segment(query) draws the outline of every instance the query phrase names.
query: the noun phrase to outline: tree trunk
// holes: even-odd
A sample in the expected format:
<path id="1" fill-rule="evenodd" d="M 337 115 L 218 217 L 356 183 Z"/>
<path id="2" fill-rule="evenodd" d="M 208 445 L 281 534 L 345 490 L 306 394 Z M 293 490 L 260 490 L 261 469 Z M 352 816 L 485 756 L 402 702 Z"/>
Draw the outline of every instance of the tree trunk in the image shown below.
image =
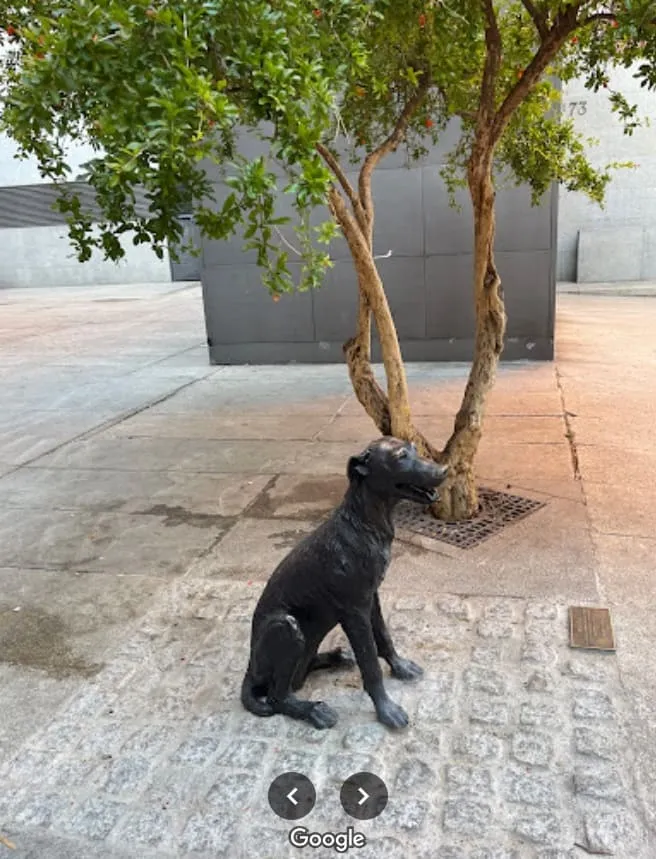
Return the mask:
<path id="1" fill-rule="evenodd" d="M 364 232 L 349 212 L 340 194 L 334 189 L 331 195 L 331 207 L 349 246 L 357 273 L 359 298 L 357 334 L 343 345 L 354 392 L 382 435 L 390 435 L 415 443 L 420 453 L 439 461 L 442 454 L 413 426 L 404 364 L 394 322 L 373 254 L 371 229 Z M 387 395 L 376 381 L 371 364 L 371 319 L 372 313 L 377 327 L 387 382 Z"/>
<path id="2" fill-rule="evenodd" d="M 440 498 L 433 507 L 433 512 L 439 518 L 452 521 L 470 518 L 478 512 L 478 501 L 474 471 L 474 461 L 481 437 L 486 397 L 493 384 L 504 341 L 506 320 L 501 282 L 494 259 L 495 211 L 495 194 L 492 176 L 492 146 L 475 146 L 468 168 L 468 183 L 473 207 L 474 221 L 474 291 L 476 314 L 476 326 L 473 362 L 461 405 L 455 420 L 454 430 L 444 450 L 443 459 L 449 466 L 449 474 L 440 491 Z"/>

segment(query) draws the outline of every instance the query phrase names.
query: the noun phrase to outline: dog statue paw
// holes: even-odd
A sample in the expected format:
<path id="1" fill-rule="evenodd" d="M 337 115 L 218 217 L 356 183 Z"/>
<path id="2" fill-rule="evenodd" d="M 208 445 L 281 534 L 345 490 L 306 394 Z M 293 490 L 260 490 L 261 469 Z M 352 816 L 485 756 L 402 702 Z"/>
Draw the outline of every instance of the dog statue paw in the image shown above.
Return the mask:
<path id="1" fill-rule="evenodd" d="M 405 681 L 414 680 L 420 678 L 424 673 L 422 668 L 411 660 L 399 657 L 391 664 L 391 673 L 393 677 Z"/>
<path id="2" fill-rule="evenodd" d="M 377 716 L 379 721 L 388 727 L 396 729 L 406 727 L 409 723 L 409 719 L 407 714 L 403 708 L 390 699 L 386 699 L 376 707 Z"/>

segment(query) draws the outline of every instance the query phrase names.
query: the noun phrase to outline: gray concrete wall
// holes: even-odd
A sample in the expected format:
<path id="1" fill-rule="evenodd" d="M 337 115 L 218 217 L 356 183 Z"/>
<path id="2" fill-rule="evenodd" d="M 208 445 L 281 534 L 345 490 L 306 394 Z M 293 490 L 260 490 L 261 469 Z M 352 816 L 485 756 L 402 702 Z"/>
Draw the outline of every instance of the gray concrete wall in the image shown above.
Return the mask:
<path id="1" fill-rule="evenodd" d="M 35 162 L 30 159 L 22 161 L 15 159 L 16 146 L 8 137 L 0 135 L 0 287 L 18 287 L 123 283 L 170 282 L 172 278 L 171 267 L 167 253 L 161 261 L 149 247 L 132 245 L 132 235 L 124 236 L 125 259 L 116 264 L 103 260 L 100 253 L 95 252 L 88 262 L 80 263 L 76 260 L 61 216 L 50 209 L 52 198 L 51 190 L 40 175 Z M 94 154 L 90 147 L 71 142 L 69 152 L 69 163 L 75 177 L 84 162 Z"/>
<path id="2" fill-rule="evenodd" d="M 472 294 L 472 211 L 466 191 L 460 195 L 462 211 L 450 209 L 445 186 L 439 174 L 443 157 L 455 140 L 455 131 L 421 164 L 407 170 L 404 153 L 398 152 L 386 159 L 374 174 L 373 189 L 376 211 L 375 254 L 391 256 L 378 261 L 406 360 L 421 361 L 469 360 L 472 354 L 474 326 Z M 321 288 L 313 292 L 291 294 L 274 303 L 262 284 L 254 253 L 243 251 L 240 237 L 221 242 L 202 240 L 202 279 L 210 356 L 213 363 L 335 362 L 343 360 L 342 343 L 354 334 L 357 300 L 356 279 L 348 250 L 343 239 L 330 246 L 334 264 Z M 550 359 L 553 355 L 557 191 L 547 195 L 540 207 L 532 208 L 527 188 L 510 188 L 498 192 L 497 263 L 502 276 L 508 312 L 508 334 L 504 359 Z M 249 138 L 242 148 L 250 155 L 258 150 L 258 144 Z M 226 192 L 215 175 L 215 191 L 219 202 Z M 328 216 L 317 212 L 317 222 Z"/>
<path id="3" fill-rule="evenodd" d="M 572 115 L 577 128 L 586 136 L 598 140 L 598 145 L 588 147 L 588 154 L 593 164 L 600 166 L 613 161 L 633 161 L 640 165 L 637 169 L 617 171 L 607 193 L 606 203 L 603 209 L 580 194 L 561 190 L 559 205 L 558 244 L 558 279 L 566 281 L 611 281 L 656 280 L 656 121 L 656 95 L 641 88 L 634 78 L 632 69 L 622 69 L 609 74 L 609 89 L 618 89 L 626 95 L 630 102 L 638 104 L 641 114 L 652 119 L 651 127 L 639 128 L 630 136 L 625 135 L 619 122 L 610 110 L 607 89 L 595 94 L 585 89 L 580 81 L 569 83 L 563 92 L 563 109 L 566 116 Z"/>

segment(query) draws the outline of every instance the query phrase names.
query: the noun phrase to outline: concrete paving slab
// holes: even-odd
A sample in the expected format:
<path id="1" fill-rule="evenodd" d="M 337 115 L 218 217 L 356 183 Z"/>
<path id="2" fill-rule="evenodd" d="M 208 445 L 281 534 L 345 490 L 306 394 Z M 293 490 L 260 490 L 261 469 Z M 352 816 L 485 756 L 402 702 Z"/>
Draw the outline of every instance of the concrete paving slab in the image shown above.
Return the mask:
<path id="1" fill-rule="evenodd" d="M 205 514 L 226 517 L 238 516 L 253 501 L 272 479 L 267 475 L 219 474 L 154 471 L 137 472 L 104 470 L 100 480 L 96 469 L 49 469 L 36 466 L 17 470 L 0 481 L 0 508 L 78 510 L 135 513 L 158 506 L 172 511 L 177 509 L 181 515 Z"/>
<path id="2" fill-rule="evenodd" d="M 185 416 L 177 414 L 154 414 L 148 411 L 121 422 L 106 433 L 106 437 L 145 437 L 199 439 L 246 440 L 270 440 L 274 441 L 313 440 L 331 420 L 327 415 L 299 415 L 293 414 L 281 415 L 274 418 L 268 413 L 244 415 L 198 416 Z"/>
<path id="3" fill-rule="evenodd" d="M 656 500 L 656 489 L 652 483 L 641 487 L 638 492 L 635 484 L 594 483 L 588 479 L 585 488 L 586 498 L 592 528 L 604 534 L 612 534 L 649 539 L 655 537 L 654 520 L 654 512 Z"/>
<path id="4" fill-rule="evenodd" d="M 476 473 L 481 481 L 494 479 L 519 482 L 544 481 L 566 481 L 573 476 L 573 468 L 569 446 L 563 442 L 549 444 L 533 443 L 507 444 L 489 436 L 482 439 L 475 465 Z"/>
<path id="5" fill-rule="evenodd" d="M 656 571 L 654 563 L 656 556 L 656 537 L 633 536 L 614 533 L 594 533 L 593 537 L 598 563 L 598 571 L 601 593 L 604 599 L 614 606 L 621 605 L 646 608 L 656 604 Z"/>
<path id="6" fill-rule="evenodd" d="M 28 517 L 22 509 L 0 510 L 0 566 L 19 567 L 56 567 L 68 571 L 73 570 L 159 576 L 178 575 L 184 572 L 192 561 L 209 548 L 230 525 L 232 520 L 206 514 L 197 514 L 164 505 L 153 505 L 138 515 L 36 509 Z"/>
<path id="7" fill-rule="evenodd" d="M 286 519 L 242 518 L 234 526 L 213 548 L 190 566 L 188 573 L 189 577 L 204 577 L 229 579 L 243 582 L 256 581 L 261 582 L 267 580 L 277 565 L 296 543 L 316 526 L 316 522 L 301 520 Z"/>
<path id="8" fill-rule="evenodd" d="M 316 521 L 334 509 L 341 501 L 348 486 L 345 470 L 343 474 L 328 475 L 317 477 L 306 475 L 294 475 L 280 474 L 271 481 L 249 508 L 248 513 L 249 518 L 262 518 L 269 519 L 282 518 L 300 520 Z"/>
<path id="9" fill-rule="evenodd" d="M 438 541 L 423 538 L 404 529 L 402 537 L 420 550 L 407 549 L 394 561 L 387 576 L 388 586 L 421 592 L 426 588 L 466 594 L 556 598 L 560 596 L 574 600 L 593 600 L 598 593 L 592 541 L 588 526 L 585 505 L 553 498 L 546 507 L 511 525 L 473 549 L 456 549 Z"/>
<path id="10" fill-rule="evenodd" d="M 577 455 L 585 484 L 603 484 L 609 487 L 614 486 L 620 481 L 624 485 L 643 488 L 653 485 L 653 476 L 656 469 L 656 450 L 633 452 L 624 450 L 620 447 L 604 445 L 587 445 L 580 441 L 577 445 Z"/>
<path id="11" fill-rule="evenodd" d="M 342 472 L 353 449 L 351 444 L 341 442 L 323 443 L 303 441 L 276 441 L 273 445 L 267 441 L 227 441 L 212 439 L 143 438 L 109 438 L 99 435 L 88 440 L 72 443 L 64 448 L 41 458 L 38 464 L 53 468 L 89 468 L 134 471 L 152 470 L 157 471 L 182 470 L 190 472 L 254 473 L 274 475 L 280 473 L 322 475 Z"/>

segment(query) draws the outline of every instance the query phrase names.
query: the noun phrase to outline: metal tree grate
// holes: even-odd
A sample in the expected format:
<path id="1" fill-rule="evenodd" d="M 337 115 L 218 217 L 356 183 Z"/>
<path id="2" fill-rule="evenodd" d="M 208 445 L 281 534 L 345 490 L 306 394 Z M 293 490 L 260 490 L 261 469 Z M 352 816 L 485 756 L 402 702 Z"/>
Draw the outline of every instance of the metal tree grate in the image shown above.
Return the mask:
<path id="1" fill-rule="evenodd" d="M 395 518 L 397 526 L 402 527 L 425 536 L 444 542 L 462 549 L 474 548 L 487 539 L 503 530 L 506 526 L 527 516 L 545 506 L 545 502 L 531 499 L 481 487 L 479 491 L 479 514 L 470 520 L 454 522 L 442 521 L 436 519 L 421 506 L 410 502 L 403 502 L 398 506 Z"/>

